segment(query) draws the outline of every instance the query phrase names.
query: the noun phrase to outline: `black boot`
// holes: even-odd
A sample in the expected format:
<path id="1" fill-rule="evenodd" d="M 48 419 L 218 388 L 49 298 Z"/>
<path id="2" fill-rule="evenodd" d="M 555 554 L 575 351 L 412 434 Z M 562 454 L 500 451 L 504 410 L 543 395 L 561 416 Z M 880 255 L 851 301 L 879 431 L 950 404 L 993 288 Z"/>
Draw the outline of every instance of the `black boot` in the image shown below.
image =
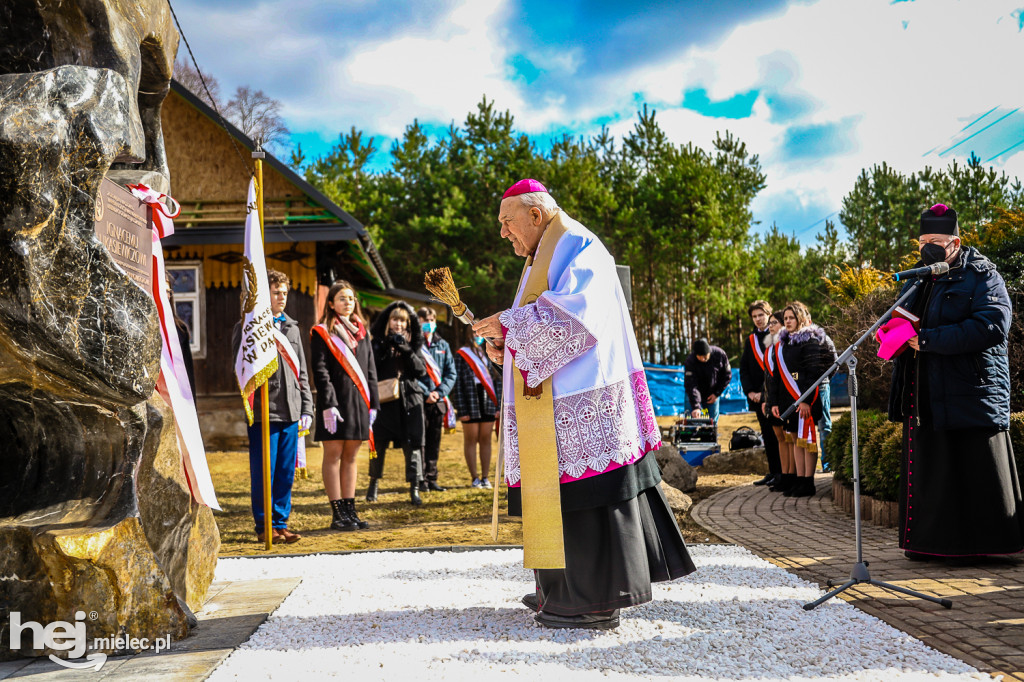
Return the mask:
<path id="1" fill-rule="evenodd" d="M 770 488 L 774 492 L 785 493 L 793 487 L 796 476 L 790 473 L 780 474 L 780 480 Z"/>
<path id="2" fill-rule="evenodd" d="M 378 487 L 379 479 L 371 477 L 369 483 L 365 499 L 368 502 L 376 502 L 378 498 Z"/>
<path id="3" fill-rule="evenodd" d="M 792 497 L 811 497 L 815 495 L 817 491 L 814 482 L 814 477 L 811 476 L 800 478 L 800 485 L 797 490 L 793 493 Z"/>
<path id="4" fill-rule="evenodd" d="M 416 481 L 410 484 L 410 498 L 411 504 L 415 506 L 419 506 L 423 504 L 422 500 L 419 493 L 419 485 Z"/>
<path id="5" fill-rule="evenodd" d="M 330 527 L 332 530 L 343 531 L 351 531 L 357 528 L 356 524 L 351 520 L 346 512 L 344 500 L 330 500 L 330 504 L 332 509 L 333 518 Z"/>
<path id="6" fill-rule="evenodd" d="M 355 525 L 357 529 L 365 529 L 369 526 L 368 522 L 364 521 L 359 518 L 355 508 L 355 503 L 354 498 L 343 499 L 344 505 L 344 509 L 348 517 Z"/>

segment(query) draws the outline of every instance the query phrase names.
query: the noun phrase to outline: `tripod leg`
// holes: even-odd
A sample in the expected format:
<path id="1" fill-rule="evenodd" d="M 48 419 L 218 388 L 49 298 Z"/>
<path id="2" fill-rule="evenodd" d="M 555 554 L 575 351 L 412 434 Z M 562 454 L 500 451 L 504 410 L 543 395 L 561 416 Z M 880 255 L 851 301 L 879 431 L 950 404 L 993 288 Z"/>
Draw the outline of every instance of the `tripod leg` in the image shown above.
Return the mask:
<path id="1" fill-rule="evenodd" d="M 939 604 L 947 609 L 952 609 L 952 602 L 948 599 L 935 597 L 895 585 L 880 581 L 872 580 L 868 580 L 867 583 L 881 588 L 901 593 L 906 595 L 923 599 Z"/>
<path id="2" fill-rule="evenodd" d="M 812 602 L 803 605 L 803 609 L 808 611 L 813 609 L 834 596 L 848 589 L 859 582 L 857 580 L 851 579 L 839 587 L 827 593 L 818 599 Z"/>

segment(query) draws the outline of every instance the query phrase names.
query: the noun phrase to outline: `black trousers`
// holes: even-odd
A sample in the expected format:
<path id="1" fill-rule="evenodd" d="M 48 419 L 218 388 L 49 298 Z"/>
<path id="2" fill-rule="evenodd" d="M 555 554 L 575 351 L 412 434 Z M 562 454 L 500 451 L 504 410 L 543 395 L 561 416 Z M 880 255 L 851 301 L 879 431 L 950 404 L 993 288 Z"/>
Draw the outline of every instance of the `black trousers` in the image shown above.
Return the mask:
<path id="1" fill-rule="evenodd" d="M 779 449 L 779 444 L 770 420 L 761 410 L 762 405 L 757 405 L 755 411 L 762 435 L 769 472 L 774 475 L 781 474 L 781 463 Z"/>
<path id="2" fill-rule="evenodd" d="M 423 480 L 423 450 L 419 448 L 413 448 L 403 444 L 402 450 L 405 457 L 406 481 L 410 483 L 417 483 Z M 369 477 L 374 478 L 383 478 L 387 446 L 392 443 L 392 439 L 382 438 L 379 442 L 375 442 L 377 455 L 369 460 Z M 375 432 L 375 441 L 378 436 Z"/>
<path id="3" fill-rule="evenodd" d="M 440 445 L 443 430 L 445 414 L 438 411 L 434 405 L 425 405 L 425 433 L 424 466 L 424 480 L 436 482 L 438 477 L 438 464 Z"/>

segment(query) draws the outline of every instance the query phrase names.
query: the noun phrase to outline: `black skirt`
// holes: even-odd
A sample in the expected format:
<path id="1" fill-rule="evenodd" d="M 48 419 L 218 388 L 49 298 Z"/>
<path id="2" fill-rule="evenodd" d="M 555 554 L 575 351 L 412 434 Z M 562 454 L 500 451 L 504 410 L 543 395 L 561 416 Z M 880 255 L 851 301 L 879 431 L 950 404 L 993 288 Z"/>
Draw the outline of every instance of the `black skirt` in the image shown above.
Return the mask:
<path id="1" fill-rule="evenodd" d="M 690 574 L 696 570 L 672 512 L 660 488 L 654 485 L 631 499 L 607 505 L 562 513 L 566 569 L 540 569 L 535 571 L 538 599 L 544 612 L 567 616 L 608 611 L 651 601 L 652 582 L 667 581 Z"/>

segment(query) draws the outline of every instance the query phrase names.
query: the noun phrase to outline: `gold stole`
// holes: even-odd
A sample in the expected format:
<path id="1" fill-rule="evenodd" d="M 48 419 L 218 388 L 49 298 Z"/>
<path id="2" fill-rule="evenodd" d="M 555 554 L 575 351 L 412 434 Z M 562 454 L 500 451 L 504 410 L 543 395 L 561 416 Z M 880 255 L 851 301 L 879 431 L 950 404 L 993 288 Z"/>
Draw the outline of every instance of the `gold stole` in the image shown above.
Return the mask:
<path id="1" fill-rule="evenodd" d="M 526 386 L 521 371 L 513 366 L 515 409 L 518 434 L 523 527 L 524 567 L 536 569 L 559 569 L 565 566 L 556 429 L 554 421 L 552 379 L 546 379 L 535 390 Z M 530 273 L 520 299 L 519 306 L 534 303 L 548 288 L 548 272 L 555 247 L 565 232 L 564 213 L 560 212 L 548 223 L 535 255 L 527 258 L 520 284 L 529 267 Z"/>

